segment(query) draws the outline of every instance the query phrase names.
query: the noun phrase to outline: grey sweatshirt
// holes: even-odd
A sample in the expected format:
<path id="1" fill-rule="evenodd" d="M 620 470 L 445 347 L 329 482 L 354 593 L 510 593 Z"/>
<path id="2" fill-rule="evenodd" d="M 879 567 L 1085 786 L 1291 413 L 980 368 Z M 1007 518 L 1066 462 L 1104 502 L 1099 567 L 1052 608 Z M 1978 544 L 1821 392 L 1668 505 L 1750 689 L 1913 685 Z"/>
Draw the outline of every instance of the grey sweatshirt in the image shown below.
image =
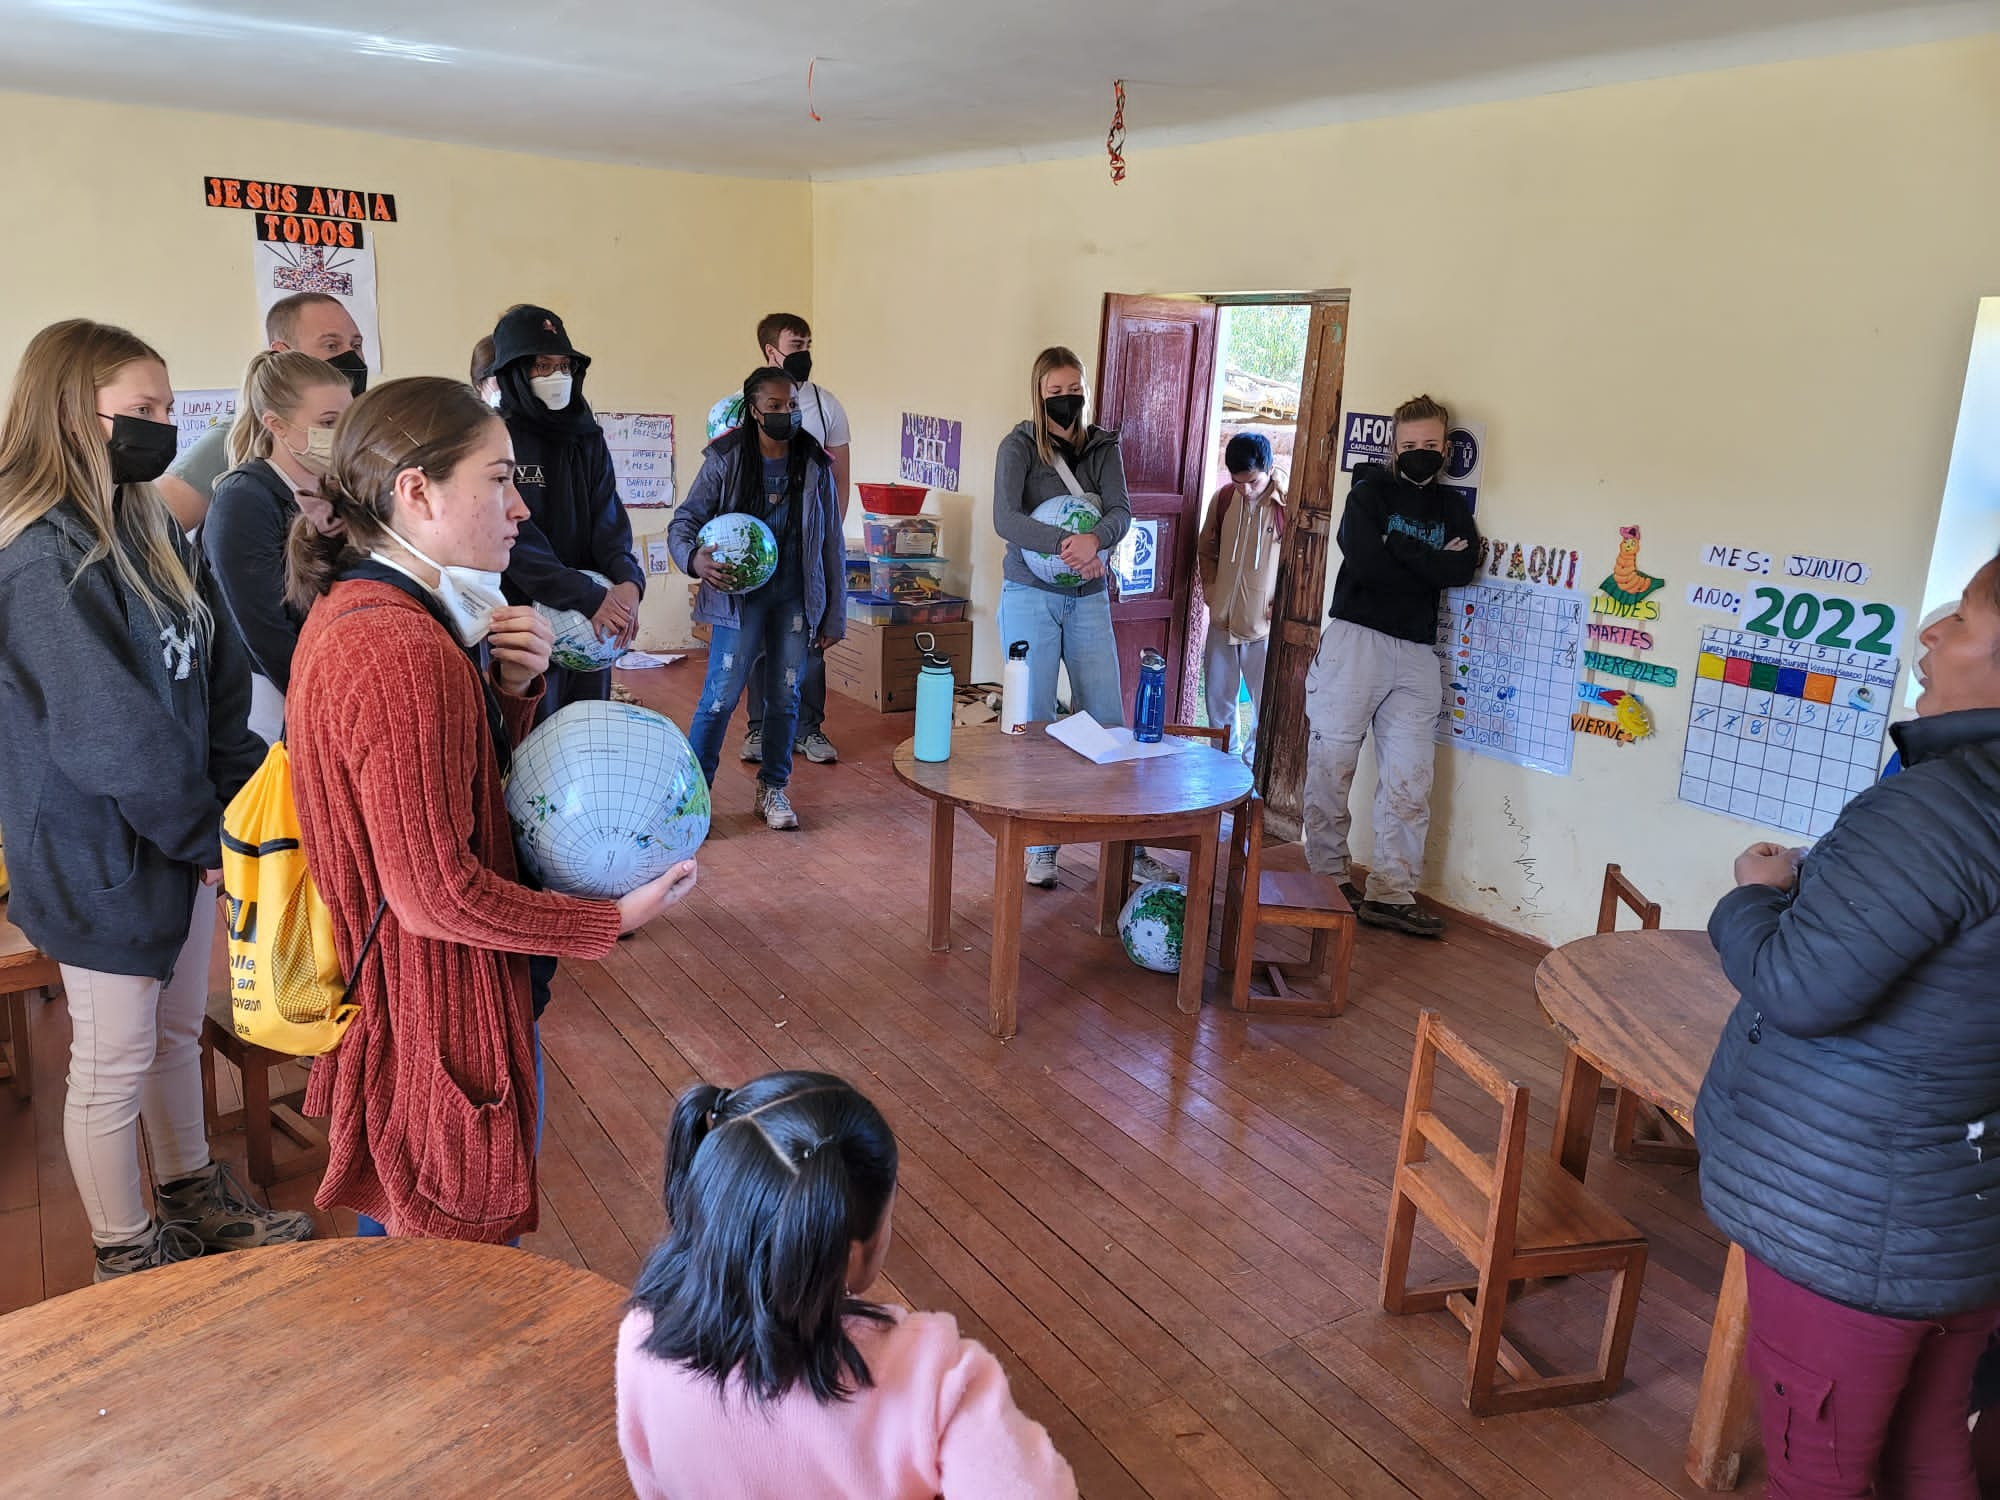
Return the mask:
<path id="1" fill-rule="evenodd" d="M 1070 493 L 1057 469 L 1041 461 L 1035 443 L 1033 422 L 1024 421 L 1005 437 L 998 448 L 992 504 L 995 531 L 1007 544 L 1002 578 L 1059 594 L 1080 597 L 1104 591 L 1107 581 L 1099 578 L 1073 588 L 1056 587 L 1036 577 L 1026 566 L 1021 550 L 1055 553 L 1066 535 L 1060 528 L 1033 520 L 1033 511 L 1045 501 Z M 1070 466 L 1083 492 L 1097 495 L 1103 516 L 1093 532 L 1102 552 L 1108 553 L 1129 531 L 1131 517 L 1117 433 L 1092 426 L 1086 435 L 1081 455 Z"/>

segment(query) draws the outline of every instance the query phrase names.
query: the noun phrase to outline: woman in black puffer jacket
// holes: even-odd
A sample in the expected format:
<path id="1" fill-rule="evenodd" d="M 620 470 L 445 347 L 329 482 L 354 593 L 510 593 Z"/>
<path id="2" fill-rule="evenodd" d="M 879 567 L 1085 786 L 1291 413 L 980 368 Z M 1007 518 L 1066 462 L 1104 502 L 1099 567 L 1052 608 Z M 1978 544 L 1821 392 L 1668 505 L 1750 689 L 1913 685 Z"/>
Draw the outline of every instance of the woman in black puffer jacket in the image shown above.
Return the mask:
<path id="1" fill-rule="evenodd" d="M 1704 1204 L 1712 1220 L 1746 1251 L 1751 1333 L 1749 1364 L 1759 1390 L 1772 1500 L 1880 1495 L 1977 1500 L 1966 1425 L 1973 1368 L 2000 1318 L 2000 558 L 1975 575 L 1958 610 L 1923 632 L 1918 718 L 1893 730 L 1905 769 L 1857 796 L 1811 852 L 1757 844 L 1736 861 L 1737 888 L 1717 906 L 1708 928 L 1725 970 L 1742 996 L 1714 1056 L 1696 1108 Z"/>

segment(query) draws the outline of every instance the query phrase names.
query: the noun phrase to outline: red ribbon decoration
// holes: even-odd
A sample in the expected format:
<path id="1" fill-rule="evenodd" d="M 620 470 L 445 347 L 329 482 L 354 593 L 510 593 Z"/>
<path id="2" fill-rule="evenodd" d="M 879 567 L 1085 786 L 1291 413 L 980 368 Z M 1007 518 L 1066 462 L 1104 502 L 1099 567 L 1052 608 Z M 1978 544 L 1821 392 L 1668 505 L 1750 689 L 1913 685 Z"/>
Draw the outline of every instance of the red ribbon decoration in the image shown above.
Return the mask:
<path id="1" fill-rule="evenodd" d="M 807 83 L 808 111 L 810 118 L 815 122 L 821 122 L 821 117 L 813 106 L 813 75 L 817 59 L 815 57 L 809 60 Z"/>
<path id="2" fill-rule="evenodd" d="M 1124 107 L 1126 102 L 1123 80 L 1114 80 L 1114 112 L 1106 142 L 1111 179 L 1115 186 L 1123 183 L 1126 169 L 1122 149 L 1125 139 Z"/>

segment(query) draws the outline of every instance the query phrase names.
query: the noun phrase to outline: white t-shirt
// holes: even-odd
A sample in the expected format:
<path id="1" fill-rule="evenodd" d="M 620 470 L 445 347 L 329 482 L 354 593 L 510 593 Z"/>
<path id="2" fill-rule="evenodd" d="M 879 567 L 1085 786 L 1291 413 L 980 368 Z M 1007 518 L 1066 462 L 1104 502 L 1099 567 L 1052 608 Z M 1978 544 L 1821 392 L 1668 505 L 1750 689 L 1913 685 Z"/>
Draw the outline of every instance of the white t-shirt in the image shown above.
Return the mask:
<path id="1" fill-rule="evenodd" d="M 802 426 L 825 448 L 849 445 L 851 441 L 850 424 L 844 408 L 833 394 L 810 380 L 796 388 Z M 743 403 L 739 390 L 717 402 L 707 416 L 707 434 L 710 440 L 741 424 Z"/>

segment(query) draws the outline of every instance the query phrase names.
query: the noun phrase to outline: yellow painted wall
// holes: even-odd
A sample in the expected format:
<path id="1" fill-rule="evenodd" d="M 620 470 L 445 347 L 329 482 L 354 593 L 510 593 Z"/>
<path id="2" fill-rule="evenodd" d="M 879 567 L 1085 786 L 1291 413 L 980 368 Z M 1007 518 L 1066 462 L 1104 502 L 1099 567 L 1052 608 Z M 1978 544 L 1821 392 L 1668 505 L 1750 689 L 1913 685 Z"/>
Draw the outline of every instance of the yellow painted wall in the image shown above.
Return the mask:
<path id="1" fill-rule="evenodd" d="M 698 469 L 706 410 L 756 363 L 754 324 L 763 313 L 810 303 L 810 186 L 572 162 L 259 120 L 0 93 L 0 201 L 10 205 L 0 238 L 0 383 L 34 330 L 63 316 L 89 316 L 127 324 L 162 350 L 178 387 L 233 386 L 263 338 L 250 281 L 252 214 L 203 206 L 201 177 L 207 172 L 395 193 L 400 222 L 374 229 L 385 375 L 465 374 L 472 344 L 513 301 L 538 301 L 561 311 L 578 346 L 593 356 L 587 395 L 599 410 L 669 412 L 677 417 L 677 485 L 683 495 Z M 680 645 L 688 641 L 686 579 L 654 575 L 644 609 L 641 644 Z M 634 511 L 640 535 L 664 529 L 667 511 Z"/>
<path id="2" fill-rule="evenodd" d="M 1505 535 L 1580 546 L 1601 578 L 1623 522 L 1644 526 L 1643 565 L 1669 580 L 1652 659 L 1681 668 L 1679 688 L 1649 690 L 1662 733 L 1637 747 L 1580 741 L 1572 775 L 1558 779 L 1453 751 L 1440 752 L 1428 886 L 1447 901 L 1554 939 L 1589 930 L 1603 863 L 1619 860 L 1678 925 L 1699 925 L 1756 828 L 1675 801 L 1698 627 L 1685 586 L 1726 577 L 1697 567 L 1697 548 L 1711 540 L 1868 559 L 1876 574 L 1866 594 L 1918 606 L 1978 296 L 2000 288 L 2000 196 L 1991 191 L 2000 136 L 2000 38 L 1974 41 L 1694 76 L 1174 150 L 1147 149 L 1143 90 L 1132 100 L 1128 182 L 1114 189 L 1101 159 L 820 185 L 814 196 L 816 342 L 855 420 L 857 476 L 892 470 L 900 410 L 964 419 L 970 497 L 952 501 L 979 609 L 977 671 L 998 675 L 994 617 L 1002 553 L 984 514 L 996 441 L 1027 411 L 1026 372 L 1036 348 L 1055 341 L 1094 351 L 1104 293 L 1351 288 L 1348 406 L 1372 411 L 1426 388 L 1490 424 L 1482 524 Z M 1371 768 L 1357 782 L 1357 855 L 1368 858 Z"/>

